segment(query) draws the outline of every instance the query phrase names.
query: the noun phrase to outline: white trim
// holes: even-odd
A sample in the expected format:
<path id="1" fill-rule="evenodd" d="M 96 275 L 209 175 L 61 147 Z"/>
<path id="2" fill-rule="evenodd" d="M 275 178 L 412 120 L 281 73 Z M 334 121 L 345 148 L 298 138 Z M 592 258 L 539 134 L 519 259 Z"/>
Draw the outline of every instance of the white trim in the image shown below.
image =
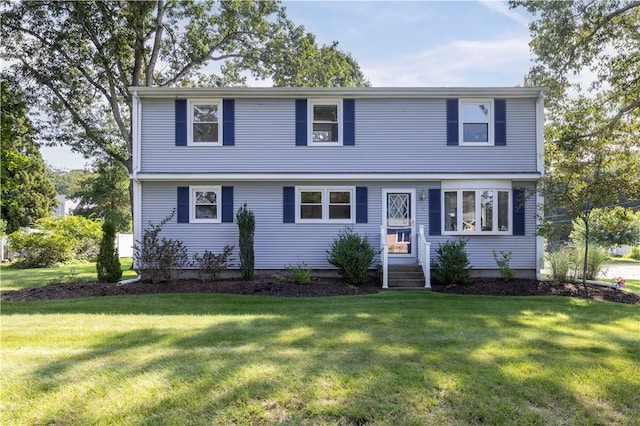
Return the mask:
<path id="1" fill-rule="evenodd" d="M 222 138 L 223 108 L 221 99 L 192 99 L 187 99 L 187 146 L 192 147 L 202 147 L 221 146 L 223 145 Z M 194 117 L 193 110 L 195 105 L 216 105 L 218 110 L 218 129 L 217 142 L 193 142 L 193 133 Z"/>
<path id="2" fill-rule="evenodd" d="M 243 88 L 195 87 L 188 88 L 152 87 L 134 87 L 129 87 L 129 92 L 138 91 L 140 97 L 149 98 L 259 98 L 287 98 L 292 100 L 296 98 L 417 98 L 445 98 L 482 97 L 497 98 L 538 97 L 540 93 L 548 90 L 547 88 L 535 87 L 389 87 L 333 88 L 304 88 L 282 87 Z"/>
<path id="3" fill-rule="evenodd" d="M 513 182 L 518 181 L 536 181 L 542 176 L 537 171 L 527 173 L 453 173 L 449 174 L 445 173 L 138 173 L 135 177 L 140 180 L 149 181 L 175 181 L 179 182 L 190 181 L 227 181 L 231 182 L 250 181 L 294 181 L 298 182 L 323 181 L 362 181 L 381 182 L 438 181 L 461 180 L 509 180 Z"/>
<path id="4" fill-rule="evenodd" d="M 312 223 L 343 224 L 355 224 L 355 186 L 295 186 L 295 208 L 296 210 L 295 223 L 307 224 Z M 305 219 L 300 217 L 301 195 L 302 192 L 322 192 L 322 199 L 321 203 L 322 209 L 322 219 Z M 350 219 L 329 219 L 329 213 L 330 199 L 329 192 L 350 192 Z"/>
<path id="5" fill-rule="evenodd" d="M 208 185 L 204 186 L 189 186 L 189 223 L 221 223 L 222 195 L 221 186 L 215 185 Z M 195 193 L 198 192 L 216 192 L 216 218 L 196 218 L 196 202 Z"/>
<path id="6" fill-rule="evenodd" d="M 342 99 L 331 98 L 333 99 L 308 99 L 307 106 L 307 134 L 308 146 L 322 147 L 337 146 L 343 146 L 343 112 Z M 318 142 L 314 142 L 313 137 L 314 132 L 313 128 L 314 122 L 314 105 L 335 105 L 337 108 L 338 139 L 338 141 Z"/>
<path id="7" fill-rule="evenodd" d="M 388 253 L 389 258 L 401 258 L 408 259 L 413 258 L 417 259 L 416 232 L 416 188 L 382 188 L 382 225 L 386 231 L 388 227 L 387 206 L 387 197 L 389 193 L 406 193 L 410 194 L 411 235 L 410 241 L 411 247 L 411 253 L 406 254 Z"/>
<path id="8" fill-rule="evenodd" d="M 140 242 L 142 241 L 142 187 L 140 181 L 132 178 L 133 206 L 133 235 L 134 247 Z M 133 269 L 137 270 L 138 266 L 136 260 L 135 253 L 134 249 Z"/>
<path id="9" fill-rule="evenodd" d="M 494 123 L 494 98 L 461 98 L 458 103 L 459 113 L 459 146 L 495 146 Z M 464 107 L 466 105 L 479 105 L 482 104 L 487 104 L 489 108 L 488 114 L 487 142 L 470 142 L 464 140 L 464 126 L 465 122 Z"/>
<path id="10" fill-rule="evenodd" d="M 537 165 L 537 169 L 540 173 L 543 177 L 545 173 L 544 166 L 545 168 L 544 159 L 544 91 L 541 90 L 538 99 L 536 103 L 536 145 Z"/>

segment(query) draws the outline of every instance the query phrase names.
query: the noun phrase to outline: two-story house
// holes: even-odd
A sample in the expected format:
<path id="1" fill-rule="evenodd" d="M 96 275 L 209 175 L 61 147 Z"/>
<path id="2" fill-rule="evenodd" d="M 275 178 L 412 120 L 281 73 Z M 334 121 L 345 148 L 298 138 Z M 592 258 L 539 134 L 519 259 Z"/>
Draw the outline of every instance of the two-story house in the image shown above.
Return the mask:
<path id="1" fill-rule="evenodd" d="M 326 251 L 340 230 L 348 226 L 387 251 L 384 260 L 390 264 L 417 264 L 422 229 L 432 257 L 438 244 L 452 238 L 466 237 L 469 259 L 475 273 L 497 274 L 493 250 L 512 251 L 511 267 L 521 275 L 535 275 L 542 257 L 542 243 L 536 236 L 536 186 L 543 173 L 543 88 L 159 88 L 133 87 L 133 136 L 134 240 L 139 240 L 148 223 L 158 223 L 175 208 L 178 214 L 163 228 L 163 236 L 183 240 L 191 253 L 220 252 L 226 244 L 237 245 L 238 229 L 233 220 L 239 207 L 245 203 L 256 214 L 255 265 L 257 270 L 277 270 L 304 260 L 314 271 L 334 268 L 326 261 Z"/>

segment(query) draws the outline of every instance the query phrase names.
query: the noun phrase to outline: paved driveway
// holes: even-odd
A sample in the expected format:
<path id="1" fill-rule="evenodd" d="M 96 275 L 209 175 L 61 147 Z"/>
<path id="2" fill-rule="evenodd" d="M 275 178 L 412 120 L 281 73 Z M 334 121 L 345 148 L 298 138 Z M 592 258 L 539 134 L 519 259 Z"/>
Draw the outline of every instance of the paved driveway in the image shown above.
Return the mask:
<path id="1" fill-rule="evenodd" d="M 613 264 L 607 265 L 603 271 L 600 275 L 600 277 L 609 280 L 609 279 L 613 280 L 618 277 L 621 277 L 627 280 L 629 279 L 640 280 L 640 263 L 622 263 L 620 264 Z M 550 269 L 545 269 L 541 272 L 548 274 L 552 274 Z"/>

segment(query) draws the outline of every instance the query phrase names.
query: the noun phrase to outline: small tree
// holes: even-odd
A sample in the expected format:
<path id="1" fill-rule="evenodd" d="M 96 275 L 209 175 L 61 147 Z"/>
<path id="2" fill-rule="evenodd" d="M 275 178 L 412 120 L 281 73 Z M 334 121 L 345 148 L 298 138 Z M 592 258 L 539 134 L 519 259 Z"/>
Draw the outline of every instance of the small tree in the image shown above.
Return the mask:
<path id="1" fill-rule="evenodd" d="M 236 215 L 237 222 L 239 229 L 239 241 L 240 259 L 243 279 L 248 281 L 253 279 L 254 275 L 254 259 L 255 261 L 254 246 L 255 217 L 252 211 L 247 208 L 246 202 L 238 211 Z"/>
<path id="2" fill-rule="evenodd" d="M 348 227 L 338 233 L 338 237 L 334 239 L 327 253 L 327 261 L 338 268 L 340 275 L 344 277 L 348 284 L 353 285 L 360 285 L 366 283 L 370 279 L 368 271 L 377 253 L 371 245 L 367 237 L 362 237 L 354 232 L 352 228 Z"/>
<path id="3" fill-rule="evenodd" d="M 107 220 L 103 223 L 102 228 L 103 235 L 101 241 L 96 265 L 98 280 L 102 282 L 114 282 L 119 281 L 122 276 L 122 272 L 115 244 L 116 233 L 115 226 L 111 221 Z"/>

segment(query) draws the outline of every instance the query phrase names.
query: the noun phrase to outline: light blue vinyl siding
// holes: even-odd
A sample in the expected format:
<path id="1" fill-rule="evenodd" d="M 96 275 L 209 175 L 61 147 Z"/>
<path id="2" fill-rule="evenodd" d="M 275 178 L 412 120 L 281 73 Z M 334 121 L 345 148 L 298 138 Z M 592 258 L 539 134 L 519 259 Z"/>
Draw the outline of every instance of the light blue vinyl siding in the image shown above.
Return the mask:
<path id="1" fill-rule="evenodd" d="M 164 182 L 142 182 L 142 213 L 141 222 L 145 228 L 151 223 L 157 224 L 176 207 L 177 186 L 200 185 L 232 185 L 234 189 L 234 214 L 245 201 L 256 217 L 255 242 L 255 269 L 281 269 L 286 265 L 304 261 L 314 269 L 330 269 L 334 268 L 326 261 L 326 250 L 344 225 L 324 224 L 304 224 L 282 223 L 283 194 L 282 187 L 296 185 L 294 181 L 268 183 L 183 182 L 179 184 Z M 497 269 L 491 250 L 513 251 L 511 267 L 515 269 L 535 269 L 536 250 L 535 243 L 535 199 L 529 198 L 526 202 L 526 236 L 470 236 L 468 246 L 469 259 L 474 269 Z M 195 253 L 202 253 L 207 250 L 219 253 L 226 244 L 234 245 L 235 268 L 238 268 L 238 232 L 236 223 L 202 224 L 178 224 L 175 218 L 162 229 L 161 237 L 180 239 L 187 245 L 191 256 Z M 375 247 L 379 249 L 379 236 L 381 221 L 383 184 L 363 182 L 343 182 L 338 184 L 368 187 L 368 223 L 351 225 L 357 233 L 368 236 Z M 395 188 L 415 188 L 417 193 L 441 186 L 439 182 L 409 182 L 387 186 Z M 416 200 L 416 225 L 424 225 L 428 231 L 428 201 Z M 428 237 L 433 257 L 438 244 L 447 240 L 446 236 Z M 306 182 L 310 185 L 324 185 L 326 182 Z"/>
<path id="2" fill-rule="evenodd" d="M 536 98 L 508 98 L 507 103 L 507 147 L 446 146 L 446 110 L 445 99 L 355 99 L 355 146 L 320 147 L 295 145 L 295 99 L 235 99 L 235 146 L 191 147 L 175 146 L 175 108 L 173 99 L 142 99 L 141 172 L 240 173 L 336 172 L 387 173 L 536 172 Z"/>

